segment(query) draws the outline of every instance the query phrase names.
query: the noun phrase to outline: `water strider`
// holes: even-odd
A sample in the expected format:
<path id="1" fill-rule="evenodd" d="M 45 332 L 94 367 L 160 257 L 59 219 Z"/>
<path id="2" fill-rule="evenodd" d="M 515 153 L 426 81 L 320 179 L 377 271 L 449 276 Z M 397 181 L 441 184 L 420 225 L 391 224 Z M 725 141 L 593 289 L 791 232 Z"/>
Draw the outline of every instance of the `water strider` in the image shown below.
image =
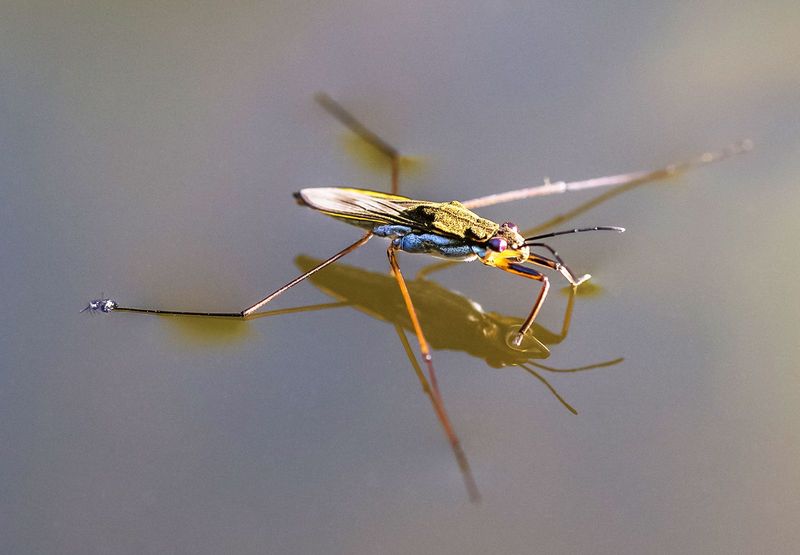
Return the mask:
<path id="1" fill-rule="evenodd" d="M 391 193 L 359 189 L 326 187 L 304 189 L 294 194 L 298 203 L 362 229 L 364 233 L 357 241 L 303 273 L 254 304 L 238 312 L 208 312 L 126 307 L 111 299 L 103 298 L 91 301 L 84 311 L 108 313 L 127 312 L 163 315 L 186 315 L 251 320 L 269 302 L 322 269 L 362 246 L 375 236 L 390 240 L 387 252 L 390 266 L 406 308 L 427 370 L 427 377 L 416 364 L 415 369 L 450 442 L 460 467 L 471 499 L 477 500 L 479 495 L 465 456 L 445 410 L 437 382 L 429 345 L 419 321 L 411 296 L 397 260 L 397 253 L 427 254 L 450 261 L 466 262 L 477 260 L 484 264 L 512 274 L 539 282 L 540 286 L 528 315 L 513 335 L 511 345 L 520 348 L 546 297 L 550 286 L 548 277 L 532 266 L 559 272 L 574 289 L 589 278 L 588 274 L 578 277 L 567 266 L 554 248 L 541 240 L 567 234 L 594 231 L 625 231 L 619 226 L 599 226 L 576 228 L 525 237 L 512 222 L 497 223 L 479 216 L 472 209 L 533 197 L 608 186 L 624 187 L 674 175 L 692 167 L 713 162 L 750 149 L 751 145 L 747 140 L 718 153 L 707 153 L 696 159 L 657 170 L 616 175 L 569 183 L 561 182 L 510 191 L 465 201 L 438 202 L 415 200 L 398 194 L 401 156 L 397 150 L 371 131 L 327 95 L 321 94 L 315 98 L 330 113 L 365 141 L 387 157 L 391 163 Z"/>

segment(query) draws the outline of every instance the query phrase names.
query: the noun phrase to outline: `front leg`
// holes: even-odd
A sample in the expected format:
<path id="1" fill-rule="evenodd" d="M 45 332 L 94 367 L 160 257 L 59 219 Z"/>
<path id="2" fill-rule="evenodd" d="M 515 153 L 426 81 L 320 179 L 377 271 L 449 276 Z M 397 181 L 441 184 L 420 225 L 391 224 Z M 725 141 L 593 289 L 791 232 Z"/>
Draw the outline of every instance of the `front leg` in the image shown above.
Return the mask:
<path id="1" fill-rule="evenodd" d="M 549 290 L 550 286 L 548 277 L 533 269 L 526 267 L 519 263 L 509 262 L 502 265 L 495 266 L 507 272 L 523 277 L 541 282 L 542 286 L 531 310 L 528 316 L 521 326 L 512 342 L 515 347 L 520 347 L 524 338 L 525 333 L 529 330 L 536 318 Z"/>
<path id="2" fill-rule="evenodd" d="M 585 274 L 579 278 L 576 278 L 575 275 L 564 262 L 555 250 L 550 246 L 544 243 L 531 243 L 529 247 L 541 247 L 547 249 L 553 256 L 555 261 L 542 256 L 531 253 L 527 262 L 552 269 L 560 272 L 570 283 L 574 288 L 591 278 L 591 274 Z"/>

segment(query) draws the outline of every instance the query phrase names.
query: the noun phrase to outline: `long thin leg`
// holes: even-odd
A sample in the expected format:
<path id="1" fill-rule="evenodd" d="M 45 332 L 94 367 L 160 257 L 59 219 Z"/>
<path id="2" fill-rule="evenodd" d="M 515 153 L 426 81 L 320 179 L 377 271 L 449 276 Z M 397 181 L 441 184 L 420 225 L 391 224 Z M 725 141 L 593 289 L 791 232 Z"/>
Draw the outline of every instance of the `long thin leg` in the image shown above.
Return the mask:
<path id="1" fill-rule="evenodd" d="M 547 181 L 543 185 L 500 193 L 463 201 L 464 206 L 471 209 L 499 204 L 533 197 L 549 195 L 600 187 L 636 184 L 672 177 L 693 168 L 723 160 L 732 156 L 752 150 L 753 145 L 751 141 L 747 140 L 734 144 L 720 151 L 705 153 L 695 159 L 673 164 L 656 170 L 635 172 L 571 182 L 562 182 L 551 183 Z"/>
<path id="2" fill-rule="evenodd" d="M 574 308 L 577 287 L 570 287 L 568 291 L 568 297 L 562 320 L 561 328 L 558 334 L 554 333 L 541 325 L 533 327 L 535 331 L 530 338 L 538 347 L 543 356 L 533 358 L 548 358 L 550 351 L 549 346 L 557 344 L 565 340 L 568 335 L 571 324 L 571 321 Z M 536 363 L 529 362 L 531 365 Z"/>
<path id="3" fill-rule="evenodd" d="M 118 306 L 114 301 L 107 299 L 102 299 L 91 301 L 85 310 L 107 312 L 116 311 L 163 315 L 199 316 L 223 318 L 249 319 L 254 317 L 257 310 L 302 281 L 363 245 L 373 236 L 372 232 L 368 232 L 357 241 L 275 291 L 257 303 L 239 312 L 230 313 L 219 312 L 180 311 L 157 309 L 150 309 Z"/>
<path id="4" fill-rule="evenodd" d="M 396 248 L 391 244 L 387 250 L 387 254 L 392 271 L 396 279 L 413 327 L 415 333 L 417 337 L 423 360 L 426 365 L 431 383 L 435 394 L 440 397 L 440 393 L 438 389 L 438 384 L 432 362 L 432 357 L 428 343 L 425 338 L 415 310 L 405 281 L 396 258 Z"/>
<path id="5" fill-rule="evenodd" d="M 415 355 L 401 326 L 395 323 L 394 327 L 408 358 L 411 363 L 423 390 L 428 397 L 444 431 L 449 441 L 464 481 L 471 502 L 480 502 L 480 494 L 473 476 L 467 457 L 457 438 L 453 441 L 454 434 L 448 433 L 448 429 L 452 433 L 452 426 L 441 399 L 434 394 L 429 382 L 421 368 Z"/>
<path id="6" fill-rule="evenodd" d="M 517 263 L 510 263 L 506 266 L 496 266 L 499 268 L 510 273 L 538 281 L 542 282 L 542 286 L 531 310 L 528 316 L 521 326 L 512 343 L 517 347 L 521 345 L 525 334 L 531 327 L 546 297 L 550 287 L 549 279 L 544 275 L 537 271 Z"/>
<path id="7" fill-rule="evenodd" d="M 458 461 L 471 499 L 478 500 L 479 494 L 475 485 L 458 437 L 446 412 L 436 377 L 429 346 L 423 332 L 396 257 L 396 248 L 391 244 L 387 250 L 387 254 L 392 271 L 396 279 L 418 341 L 423 360 L 427 368 L 430 385 L 431 397 L 435 400 L 434 407 Z"/>
<path id="8" fill-rule="evenodd" d="M 567 337 L 571 323 L 572 314 L 574 309 L 575 299 L 577 288 L 571 286 L 562 321 L 561 329 L 558 334 L 551 331 L 543 326 L 534 326 L 535 332 L 531 334 L 530 339 L 539 350 L 540 355 L 532 358 L 548 358 L 550 354 L 549 346 L 557 344 L 563 341 Z M 515 363 L 510 364 L 515 366 Z"/>
<path id="9" fill-rule="evenodd" d="M 397 194 L 399 190 L 399 176 L 401 156 L 398 150 L 369 129 L 347 110 L 325 93 L 320 92 L 315 95 L 315 100 L 329 113 L 364 141 L 389 158 L 391 165 L 391 194 Z"/>
<path id="10" fill-rule="evenodd" d="M 354 243 L 315 267 L 275 291 L 257 303 L 242 311 L 242 316 L 246 318 L 275 298 L 297 284 L 339 259 L 362 246 L 374 235 L 370 230 L 360 239 Z"/>

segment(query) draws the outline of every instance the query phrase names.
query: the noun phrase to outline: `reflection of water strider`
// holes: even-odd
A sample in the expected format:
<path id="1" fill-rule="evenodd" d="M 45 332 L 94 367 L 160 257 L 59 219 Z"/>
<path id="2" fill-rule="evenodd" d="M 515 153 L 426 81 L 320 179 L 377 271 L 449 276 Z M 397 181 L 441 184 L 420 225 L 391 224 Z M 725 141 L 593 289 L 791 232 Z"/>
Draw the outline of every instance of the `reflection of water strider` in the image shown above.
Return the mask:
<path id="1" fill-rule="evenodd" d="M 123 307 L 110 299 L 92 300 L 84 310 L 108 313 L 114 311 L 170 315 L 187 315 L 247 319 L 255 317 L 260 309 L 287 290 L 366 243 L 374 235 L 391 239 L 387 254 L 428 372 L 427 378 L 419 368 L 417 374 L 432 403 L 456 456 L 471 498 L 478 499 L 478 493 L 467 462 L 445 410 L 438 387 L 429 347 L 396 257 L 396 251 L 430 254 L 451 260 L 476 260 L 516 275 L 541 282 L 541 288 L 528 317 L 522 322 L 513 339 L 513 345 L 521 348 L 526 332 L 531 328 L 549 288 L 548 278 L 525 263 L 559 271 L 574 288 L 590 276 L 575 278 L 554 249 L 539 240 L 562 234 L 598 230 L 624 231 L 622 228 L 602 227 L 575 229 L 524 238 L 515 225 L 508 222 L 500 224 L 481 218 L 469 209 L 537 196 L 611 185 L 632 186 L 646 181 L 670 176 L 694 166 L 711 162 L 750 149 L 748 141 L 721 153 L 704 155 L 696 160 L 651 172 L 638 172 L 569 183 L 547 183 L 541 186 L 511 191 L 463 202 L 440 203 L 414 200 L 397 195 L 401 157 L 398 151 L 372 132 L 326 95 L 317 95 L 318 102 L 362 139 L 387 156 L 391 163 L 392 189 L 390 194 L 346 188 L 303 189 L 295 195 L 304 204 L 329 215 L 367 229 L 366 233 L 357 241 L 244 310 L 230 313 L 185 311 Z M 552 258 L 533 253 L 534 247 L 548 251 Z"/>
<path id="2" fill-rule="evenodd" d="M 567 369 L 556 369 L 533 361 L 549 357 L 550 351 L 546 345 L 558 344 L 567 338 L 574 304 L 575 290 L 571 288 L 560 331 L 556 333 L 534 323 L 533 332 L 522 348 L 510 348 L 506 338 L 515 331 L 522 320 L 518 318 L 485 311 L 471 299 L 429 280 L 418 278 L 406 282 L 416 310 L 431 346 L 436 349 L 461 351 L 485 360 L 491 367 L 519 366 L 539 379 L 567 409 L 577 415 L 576 410 L 563 399 L 549 382 L 532 367 L 555 373 L 574 373 L 618 364 L 623 358 Z M 340 263 L 312 276 L 310 280 L 314 285 L 340 302 L 329 307 L 351 307 L 400 328 L 412 330 L 412 325 L 394 280 L 386 274 L 372 272 Z M 320 263 L 318 259 L 300 255 L 294 260 L 300 271 L 306 271 Z"/>
<path id="3" fill-rule="evenodd" d="M 550 354 L 548 347 L 564 340 L 568 332 L 575 296 L 571 288 L 561 330 L 557 334 L 536 323 L 521 348 L 511 348 L 505 339 L 520 326 L 521 318 L 484 311 L 478 303 L 431 280 L 418 278 L 406 281 L 409 292 L 414 300 L 414 305 L 430 345 L 435 349 L 461 351 L 482 359 L 495 368 L 515 365 L 533 360 L 547 358 Z M 404 305 L 404 301 L 393 278 L 386 273 L 372 272 L 345 264 L 337 264 L 312 276 L 309 280 L 319 289 L 341 302 L 341 306 L 349 306 L 380 320 L 412 330 L 412 324 Z M 303 254 L 295 258 L 295 263 L 301 271 L 308 271 L 321 261 Z"/>

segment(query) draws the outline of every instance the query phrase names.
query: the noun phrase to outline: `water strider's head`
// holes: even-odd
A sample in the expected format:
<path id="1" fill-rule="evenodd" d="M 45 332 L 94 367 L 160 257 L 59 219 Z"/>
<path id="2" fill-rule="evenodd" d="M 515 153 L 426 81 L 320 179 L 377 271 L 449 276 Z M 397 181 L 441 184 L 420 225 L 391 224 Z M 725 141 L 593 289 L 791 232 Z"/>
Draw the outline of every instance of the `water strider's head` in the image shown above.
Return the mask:
<path id="1" fill-rule="evenodd" d="M 519 230 L 517 225 L 511 222 L 503 222 L 493 236 L 485 243 L 478 248 L 474 250 L 478 256 L 480 261 L 487 265 L 494 266 L 501 262 L 523 262 L 528 259 L 530 252 L 529 248 L 525 243 L 525 238 L 519 234 Z"/>
<path id="2" fill-rule="evenodd" d="M 506 266 L 510 263 L 519 263 L 527 261 L 530 256 L 530 247 L 543 245 L 537 242 L 543 239 L 561 235 L 593 231 L 607 231 L 624 232 L 625 228 L 614 226 L 598 226 L 587 228 L 578 228 L 539 235 L 527 238 L 521 236 L 516 225 L 510 222 L 506 222 L 500 225 L 498 229 L 488 241 L 478 246 L 473 246 L 472 249 L 480 261 L 489 266 Z"/>

